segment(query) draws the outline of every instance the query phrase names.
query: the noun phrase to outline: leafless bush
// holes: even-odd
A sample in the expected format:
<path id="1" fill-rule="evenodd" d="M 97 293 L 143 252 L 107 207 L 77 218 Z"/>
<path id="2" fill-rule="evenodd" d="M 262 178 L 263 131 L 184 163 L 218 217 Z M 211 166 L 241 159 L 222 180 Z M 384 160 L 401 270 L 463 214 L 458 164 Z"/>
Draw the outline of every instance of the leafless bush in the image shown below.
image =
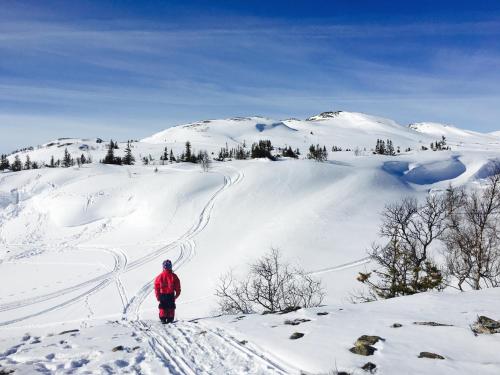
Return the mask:
<path id="1" fill-rule="evenodd" d="M 219 308 L 221 312 L 228 314 L 242 313 L 246 314 L 254 312 L 253 307 L 246 297 L 247 281 L 240 281 L 236 280 L 232 271 L 220 277 L 216 291 L 216 295 L 218 298 Z"/>
<path id="2" fill-rule="evenodd" d="M 446 264 L 448 273 L 457 280 L 459 290 L 463 290 L 464 284 L 476 290 L 486 287 L 500 287 L 500 233 L 499 229 L 500 221 L 500 168 L 497 167 L 495 174 L 488 178 L 488 186 L 482 191 L 474 191 L 468 194 L 461 189 L 449 188 L 450 204 L 451 208 L 448 217 L 449 227 L 443 239 L 446 246 Z"/>
<path id="3" fill-rule="evenodd" d="M 258 311 L 277 312 L 296 307 L 310 307 L 320 305 L 324 297 L 324 292 L 320 281 L 307 274 L 302 270 L 283 261 L 279 250 L 273 248 L 269 253 L 263 256 L 250 265 L 250 270 L 246 278 L 242 281 L 235 280 L 231 272 L 222 277 L 216 290 L 216 295 L 219 299 L 219 308 L 224 313 L 246 313 Z"/>
<path id="4" fill-rule="evenodd" d="M 208 172 L 211 166 L 211 161 L 207 152 L 205 151 L 201 151 L 198 156 L 200 165 L 202 169 L 204 172 Z"/>

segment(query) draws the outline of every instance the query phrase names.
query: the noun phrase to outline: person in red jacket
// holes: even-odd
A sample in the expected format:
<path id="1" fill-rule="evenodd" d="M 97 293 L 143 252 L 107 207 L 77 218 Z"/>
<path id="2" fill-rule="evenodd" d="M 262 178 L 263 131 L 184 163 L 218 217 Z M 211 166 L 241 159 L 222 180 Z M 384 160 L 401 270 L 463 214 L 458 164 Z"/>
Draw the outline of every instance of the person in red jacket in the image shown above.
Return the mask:
<path id="1" fill-rule="evenodd" d="M 166 259 L 163 263 L 163 272 L 156 277 L 154 285 L 156 298 L 159 303 L 159 318 L 163 324 L 172 323 L 174 320 L 176 306 L 175 301 L 179 296 L 181 292 L 181 288 L 180 281 L 176 274 L 172 270 L 172 262 Z"/>

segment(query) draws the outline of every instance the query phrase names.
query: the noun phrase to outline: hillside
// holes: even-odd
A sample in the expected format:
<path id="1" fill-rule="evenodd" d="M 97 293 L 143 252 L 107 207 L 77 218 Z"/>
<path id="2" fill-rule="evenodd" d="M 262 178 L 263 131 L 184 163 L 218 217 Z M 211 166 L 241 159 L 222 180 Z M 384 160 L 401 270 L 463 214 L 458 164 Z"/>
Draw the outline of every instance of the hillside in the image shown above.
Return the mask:
<path id="1" fill-rule="evenodd" d="M 481 368 L 486 375 L 500 370 L 489 348 L 500 349 L 499 337 L 479 338 L 468 359 L 461 358 L 471 334 L 466 328 L 478 313 L 498 315 L 498 306 L 489 302 L 497 297 L 497 290 L 463 296 L 433 294 L 353 306 L 348 303 L 350 294 L 360 287 L 356 274 L 370 267 L 366 251 L 378 237 L 381 209 L 404 196 L 423 198 L 430 190 L 443 190 L 450 184 L 475 188 L 491 173 L 493 163 L 500 158 L 500 138 L 436 123 L 424 123 L 402 126 L 393 121 L 359 113 L 327 112 L 305 119 L 274 120 L 260 117 L 209 120 L 172 127 L 131 144 L 137 163 L 132 166 L 105 165 L 97 162 L 105 156 L 108 140 L 63 138 L 8 156 L 10 163 L 17 156 L 48 164 L 52 156 L 60 160 L 66 148 L 74 158 L 83 154 L 94 163 L 66 168 L 48 168 L 0 173 L 0 337 L 0 366 L 19 366 L 20 373 L 30 373 L 35 363 L 64 368 L 66 358 L 82 365 L 66 369 L 78 372 L 86 367 L 97 372 L 108 362 L 110 373 L 123 371 L 152 373 L 166 367 L 171 373 L 221 373 L 232 366 L 240 366 L 235 373 L 293 372 L 325 373 L 334 369 L 359 368 L 359 360 L 346 350 L 359 334 L 378 334 L 388 339 L 381 347 L 381 373 L 389 374 L 405 371 L 395 363 L 401 346 L 414 351 L 432 346 L 449 358 L 438 373 L 467 373 Z M 217 306 L 214 291 L 220 276 L 231 268 L 241 274 L 250 262 L 273 247 L 281 250 L 284 257 L 322 280 L 327 291 L 324 309 L 299 312 L 292 316 L 311 318 L 320 310 L 329 312 L 326 325 L 315 318 L 306 331 L 309 335 L 299 343 L 281 342 L 292 332 L 281 327 L 268 335 L 271 326 L 281 324 L 281 317 L 252 316 L 232 325 L 232 318 L 208 319 L 199 323 L 209 331 L 199 345 L 208 347 L 224 340 L 221 352 L 193 353 L 188 335 L 204 335 L 192 320 L 214 315 Z M 266 138 L 276 147 L 300 148 L 301 158 L 262 159 L 214 161 L 208 173 L 193 163 L 160 163 L 165 146 L 179 156 L 188 140 L 195 151 L 207 150 L 214 158 L 222 146 L 249 145 Z M 157 303 L 152 292 L 152 280 L 161 270 L 161 260 L 171 258 L 182 283 L 182 295 L 177 304 L 178 327 L 171 338 L 156 329 Z M 403 318 L 405 326 L 413 320 L 439 319 L 455 325 L 453 336 L 458 341 L 446 352 L 444 334 L 434 346 L 428 338 L 432 333 L 410 330 L 411 345 L 387 326 Z M 49 333 L 77 327 L 83 331 L 69 341 L 68 354 L 85 347 L 86 356 L 59 357 L 49 349 Z M 107 341 L 85 342 L 102 329 L 108 335 L 120 337 L 126 347 L 141 346 L 127 359 L 99 352 Z M 394 156 L 372 154 L 377 139 L 389 139 L 402 151 Z M 330 154 L 324 164 L 304 158 L 311 144 L 325 145 Z M 25 332 L 43 337 L 43 351 L 28 339 L 12 352 Z M 430 373 L 431 367 L 420 359 L 409 363 L 412 373 Z M 422 150 L 443 136 L 451 149 L 442 151 Z M 237 348 L 227 332 L 250 342 L 249 348 Z M 188 362 L 165 365 L 181 352 Z M 126 140 L 120 140 L 116 154 L 123 155 Z M 151 155 L 151 165 L 142 165 L 141 158 Z M 339 316 L 339 309 L 352 312 L 352 317 Z M 322 350 L 315 352 L 318 342 L 327 342 Z M 215 367 L 217 357 L 224 358 L 222 367 Z M 467 315 L 461 315 L 461 304 L 467 304 Z M 199 363 L 210 356 L 206 369 Z M 378 324 L 368 322 L 375 313 Z M 345 151 L 331 152 L 333 145 Z M 454 315 L 445 316 L 451 305 Z M 127 361 L 123 370 L 117 361 Z M 185 346 L 170 350 L 177 343 Z M 439 309 L 427 315 L 438 304 Z"/>

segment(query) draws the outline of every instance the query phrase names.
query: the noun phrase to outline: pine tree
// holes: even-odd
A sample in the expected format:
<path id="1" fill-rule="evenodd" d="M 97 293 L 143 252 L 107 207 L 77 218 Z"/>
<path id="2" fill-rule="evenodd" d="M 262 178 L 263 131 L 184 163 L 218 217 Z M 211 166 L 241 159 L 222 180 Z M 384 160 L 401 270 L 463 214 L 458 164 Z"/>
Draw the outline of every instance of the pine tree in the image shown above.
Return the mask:
<path id="1" fill-rule="evenodd" d="M 171 163 L 176 161 L 176 157 L 175 159 L 172 149 L 170 151 L 169 160 Z"/>
<path id="2" fill-rule="evenodd" d="M 168 150 L 166 146 L 164 149 L 163 155 L 160 158 L 160 159 L 163 163 L 163 165 L 165 161 L 168 161 Z"/>
<path id="3" fill-rule="evenodd" d="M 309 149 L 309 153 L 307 156 L 308 159 L 312 159 L 317 161 L 322 162 L 326 161 L 328 158 L 328 153 L 326 149 L 326 146 L 320 147 L 319 143 L 318 145 L 311 145 Z"/>
<path id="4" fill-rule="evenodd" d="M 394 156 L 395 154 L 395 153 L 392 141 L 389 139 L 387 139 L 387 146 L 385 152 L 386 155 Z"/>
<path id="5" fill-rule="evenodd" d="M 259 142 L 257 143 L 252 144 L 251 151 L 251 158 L 267 158 L 271 160 L 276 160 L 276 158 L 272 155 L 271 151 L 274 149 L 270 140 L 259 140 Z"/>
<path id="6" fill-rule="evenodd" d="M 127 144 L 125 151 L 125 155 L 122 161 L 123 164 L 126 165 L 133 165 L 135 161 L 135 159 L 133 155 L 132 154 L 130 143 L 130 141 L 128 141 Z"/>
<path id="7" fill-rule="evenodd" d="M 22 170 L 22 165 L 21 161 L 19 157 L 19 155 L 16 155 L 12 164 L 12 171 L 17 172 Z"/>
<path id="8" fill-rule="evenodd" d="M 72 159 L 70 154 L 66 148 L 64 152 L 64 155 L 62 163 L 63 163 L 63 167 L 67 168 L 73 165 L 74 163 L 73 159 Z"/>
<path id="9" fill-rule="evenodd" d="M 10 169 L 10 163 L 6 155 L 2 154 L 1 156 L 0 163 L 0 170 Z"/>
<path id="10" fill-rule="evenodd" d="M 54 168 L 56 166 L 54 157 L 52 154 L 50 161 L 50 165 L 48 165 L 52 168 Z"/>
<path id="11" fill-rule="evenodd" d="M 289 147 L 284 149 L 283 152 L 283 156 L 293 158 L 298 158 L 298 155 L 294 152 L 290 146 Z"/>
<path id="12" fill-rule="evenodd" d="M 32 166 L 32 165 L 29 155 L 26 155 L 26 159 L 24 165 L 24 169 L 26 170 L 30 170 Z"/>
<path id="13" fill-rule="evenodd" d="M 82 165 L 87 163 L 87 160 L 84 154 L 81 154 L 80 159 L 79 157 L 80 161 L 80 165 L 81 163 Z"/>
<path id="14" fill-rule="evenodd" d="M 108 147 L 108 150 L 106 155 L 102 162 L 102 163 L 107 164 L 115 164 L 114 148 L 114 144 L 112 139 Z"/>
<path id="15" fill-rule="evenodd" d="M 192 155 L 191 144 L 188 140 L 185 145 L 185 150 L 184 154 L 183 161 L 190 162 L 196 162 L 196 158 Z"/>

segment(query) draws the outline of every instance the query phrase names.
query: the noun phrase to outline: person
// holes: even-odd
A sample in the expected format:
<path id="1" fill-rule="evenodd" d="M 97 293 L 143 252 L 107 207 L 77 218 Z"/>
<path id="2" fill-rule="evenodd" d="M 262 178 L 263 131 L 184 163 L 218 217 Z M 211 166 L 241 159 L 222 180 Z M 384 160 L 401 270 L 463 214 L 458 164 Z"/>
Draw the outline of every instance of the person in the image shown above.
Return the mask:
<path id="1" fill-rule="evenodd" d="M 160 321 L 164 324 L 171 323 L 174 321 L 176 305 L 175 301 L 179 296 L 181 292 L 181 288 L 180 281 L 176 274 L 172 270 L 172 262 L 169 260 L 165 260 L 162 265 L 164 270 L 156 277 L 154 285 L 156 298 L 159 303 L 159 315 Z"/>

